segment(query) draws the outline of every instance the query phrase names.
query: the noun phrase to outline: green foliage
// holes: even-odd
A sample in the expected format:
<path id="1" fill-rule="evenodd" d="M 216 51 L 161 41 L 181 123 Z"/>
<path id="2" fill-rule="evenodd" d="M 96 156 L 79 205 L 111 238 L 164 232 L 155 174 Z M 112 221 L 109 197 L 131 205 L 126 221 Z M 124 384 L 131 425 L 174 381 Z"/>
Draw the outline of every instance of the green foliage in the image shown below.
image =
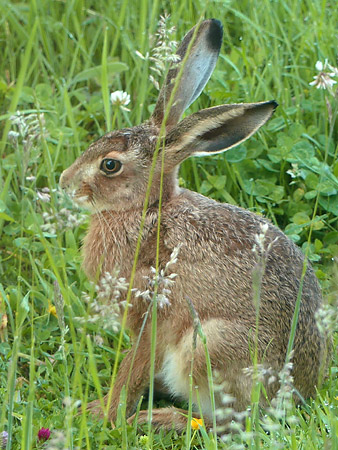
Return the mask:
<path id="1" fill-rule="evenodd" d="M 95 323 L 80 321 L 88 316 L 88 307 L 82 298 L 82 292 L 93 293 L 93 288 L 82 273 L 79 249 L 85 233 L 87 216 L 68 202 L 57 190 L 59 176 L 92 141 L 109 130 L 134 125 L 148 118 L 159 94 L 150 82 L 151 62 L 147 56 L 151 49 L 159 16 L 166 11 L 171 14 L 171 24 L 177 27 L 176 38 L 180 39 L 201 16 L 219 18 L 224 24 L 225 40 L 215 72 L 200 98 L 192 105 L 187 113 L 218 104 L 276 99 L 279 105 L 274 117 L 261 131 L 244 144 L 221 155 L 190 159 L 181 166 L 180 184 L 221 201 L 239 205 L 267 216 L 301 246 L 313 262 L 329 302 L 337 295 L 337 277 L 330 265 L 338 253 L 338 163 L 337 100 L 327 91 L 308 86 L 316 73 L 315 62 L 327 60 L 337 66 L 337 34 L 338 12 L 335 2 L 313 1 L 233 0 L 138 2 L 97 0 L 45 1 L 41 0 L 15 1 L 0 0 L 0 312 L 0 433 L 4 428 L 10 433 L 11 449 L 42 448 L 36 437 L 41 427 L 62 431 L 68 448 L 121 449 L 121 442 L 129 449 L 180 449 L 186 447 L 186 438 L 173 432 L 153 434 L 145 427 L 142 434 L 123 422 L 115 429 L 84 416 L 75 417 L 76 406 L 63 398 L 78 399 L 85 403 L 108 391 L 118 344 L 118 334 Z M 192 435 L 190 448 L 291 448 L 337 448 L 338 410 L 337 363 L 335 355 L 329 376 L 317 398 L 302 408 L 293 408 L 290 414 L 297 417 L 297 425 L 287 426 L 267 434 L 262 424 L 247 418 L 246 431 L 255 431 L 257 438 L 242 434 L 232 436 L 230 444 L 216 443 L 211 435 L 197 431 Z M 109 93 L 121 89 L 131 94 L 130 111 L 110 105 Z M 128 347 L 128 336 L 124 333 L 124 345 Z M 64 304 L 56 304 L 61 293 Z"/>

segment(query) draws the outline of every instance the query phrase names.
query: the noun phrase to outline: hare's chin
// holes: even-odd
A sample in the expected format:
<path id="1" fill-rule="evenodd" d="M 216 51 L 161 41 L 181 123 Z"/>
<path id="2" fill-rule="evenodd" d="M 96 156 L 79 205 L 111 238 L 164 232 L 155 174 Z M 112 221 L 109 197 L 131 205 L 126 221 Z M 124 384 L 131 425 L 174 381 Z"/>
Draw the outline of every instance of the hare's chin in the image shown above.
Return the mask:
<path id="1" fill-rule="evenodd" d="M 90 200 L 89 195 L 73 195 L 72 197 L 72 201 L 77 205 L 81 207 L 89 210 L 92 211 L 94 210 L 92 202 Z"/>
<path id="2" fill-rule="evenodd" d="M 73 198 L 73 202 L 78 206 L 90 212 L 91 213 L 99 213 L 107 209 L 105 205 L 104 205 L 99 202 L 94 202 L 90 195 L 80 195 L 78 196 L 74 196 Z"/>
<path id="3" fill-rule="evenodd" d="M 78 196 L 74 197 L 74 201 L 75 201 L 80 204 L 84 204 L 89 203 L 89 196 L 87 195 L 81 195 L 83 196 Z"/>

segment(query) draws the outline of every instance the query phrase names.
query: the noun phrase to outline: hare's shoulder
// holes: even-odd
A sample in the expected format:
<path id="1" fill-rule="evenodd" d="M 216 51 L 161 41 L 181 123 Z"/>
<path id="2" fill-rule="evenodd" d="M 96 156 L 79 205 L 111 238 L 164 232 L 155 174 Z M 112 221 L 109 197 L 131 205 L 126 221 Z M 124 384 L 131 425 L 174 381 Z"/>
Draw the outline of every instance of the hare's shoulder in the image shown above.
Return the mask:
<path id="1" fill-rule="evenodd" d="M 294 244 L 282 231 L 262 216 L 233 205 L 219 203 L 194 192 L 182 190 L 172 203 L 167 205 L 163 212 L 163 232 L 164 244 L 171 250 L 176 247 L 180 247 L 179 254 L 184 265 L 191 264 L 195 272 L 199 266 L 204 270 L 207 265 L 220 272 L 222 278 L 226 272 L 231 279 L 239 278 L 246 286 L 246 276 L 250 286 L 252 270 L 263 255 L 262 248 L 267 259 L 263 284 L 268 287 L 269 295 L 275 295 L 286 304 L 293 303 L 296 297 L 304 263 L 304 255 L 299 247 Z M 311 306 L 320 304 L 321 296 L 317 280 L 311 265 L 308 264 L 303 286 L 303 295 Z M 275 288 L 275 294 L 270 293 Z M 266 223 L 268 227 L 262 228 Z"/>

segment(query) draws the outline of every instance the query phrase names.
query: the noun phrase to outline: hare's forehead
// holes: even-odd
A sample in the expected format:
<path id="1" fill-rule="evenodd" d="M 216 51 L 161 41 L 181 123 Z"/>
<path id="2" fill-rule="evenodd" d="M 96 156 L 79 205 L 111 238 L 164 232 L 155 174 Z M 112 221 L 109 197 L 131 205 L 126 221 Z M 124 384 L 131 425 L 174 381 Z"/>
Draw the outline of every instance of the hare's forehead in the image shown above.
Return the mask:
<path id="1" fill-rule="evenodd" d="M 106 155 L 112 152 L 116 155 L 120 154 L 122 159 L 128 160 L 136 158 L 147 158 L 154 150 L 158 137 L 153 130 L 135 127 L 130 129 L 125 129 L 108 133 L 93 143 L 82 155 L 83 159 L 88 161 L 94 161 L 98 159 L 101 159 Z"/>

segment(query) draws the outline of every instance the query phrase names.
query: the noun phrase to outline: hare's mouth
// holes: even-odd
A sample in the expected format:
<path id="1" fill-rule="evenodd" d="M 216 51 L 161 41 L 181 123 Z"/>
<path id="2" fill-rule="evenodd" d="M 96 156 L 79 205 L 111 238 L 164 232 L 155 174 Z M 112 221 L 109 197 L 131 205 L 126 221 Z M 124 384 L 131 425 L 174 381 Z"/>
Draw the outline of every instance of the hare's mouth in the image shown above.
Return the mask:
<path id="1" fill-rule="evenodd" d="M 92 190 L 88 184 L 84 183 L 78 188 L 73 190 L 71 194 L 71 197 L 74 202 L 80 206 L 87 207 L 92 206 L 94 202 L 93 194 Z"/>
<path id="2" fill-rule="evenodd" d="M 82 209 L 86 210 L 90 212 L 94 212 L 96 210 L 95 205 L 95 203 L 91 195 L 75 191 L 71 197 L 73 203 Z"/>

